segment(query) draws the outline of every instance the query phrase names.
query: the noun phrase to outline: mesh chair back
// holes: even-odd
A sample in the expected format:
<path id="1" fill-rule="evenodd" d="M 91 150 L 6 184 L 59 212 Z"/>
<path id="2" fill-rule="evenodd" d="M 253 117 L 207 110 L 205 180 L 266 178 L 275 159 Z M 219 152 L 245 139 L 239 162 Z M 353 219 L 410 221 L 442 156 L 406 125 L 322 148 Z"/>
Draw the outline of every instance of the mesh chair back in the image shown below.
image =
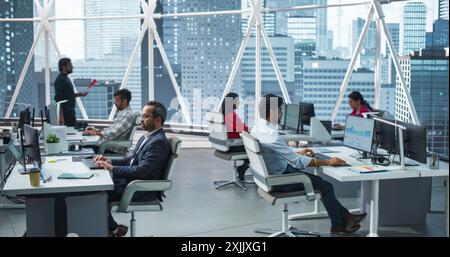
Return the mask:
<path id="1" fill-rule="evenodd" d="M 209 112 L 207 113 L 206 114 L 206 120 L 208 125 L 209 131 L 209 139 L 212 144 L 212 146 L 216 149 L 220 151 L 228 151 L 230 147 L 226 146 L 226 142 L 228 139 L 226 126 L 224 120 L 222 113 L 216 112 Z"/>
<path id="2" fill-rule="evenodd" d="M 265 179 L 269 176 L 267 167 L 265 163 L 264 159 L 260 150 L 260 144 L 258 140 L 250 135 L 250 134 L 246 132 L 242 132 L 241 137 L 243 140 L 246 152 L 250 162 L 250 167 L 254 175 L 254 180 L 260 187 L 267 188 L 267 183 L 266 185 Z"/>
<path id="3" fill-rule="evenodd" d="M 174 137 L 168 139 L 170 148 L 170 156 L 165 169 L 163 172 L 163 176 L 162 179 L 165 180 L 169 180 L 173 170 L 174 170 L 177 158 L 181 148 L 181 142 L 182 142 L 179 138 L 175 137 Z"/>

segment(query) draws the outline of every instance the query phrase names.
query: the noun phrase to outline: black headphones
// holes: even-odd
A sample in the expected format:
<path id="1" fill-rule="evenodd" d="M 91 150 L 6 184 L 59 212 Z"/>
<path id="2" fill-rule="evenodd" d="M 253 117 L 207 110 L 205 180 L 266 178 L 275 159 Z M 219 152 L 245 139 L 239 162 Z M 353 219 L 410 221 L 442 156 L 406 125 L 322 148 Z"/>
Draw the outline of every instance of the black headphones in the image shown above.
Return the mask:
<path id="1" fill-rule="evenodd" d="M 390 161 L 389 158 L 383 157 L 385 156 L 376 155 L 371 158 L 373 164 L 381 165 L 384 166 L 388 166 L 390 165 Z"/>

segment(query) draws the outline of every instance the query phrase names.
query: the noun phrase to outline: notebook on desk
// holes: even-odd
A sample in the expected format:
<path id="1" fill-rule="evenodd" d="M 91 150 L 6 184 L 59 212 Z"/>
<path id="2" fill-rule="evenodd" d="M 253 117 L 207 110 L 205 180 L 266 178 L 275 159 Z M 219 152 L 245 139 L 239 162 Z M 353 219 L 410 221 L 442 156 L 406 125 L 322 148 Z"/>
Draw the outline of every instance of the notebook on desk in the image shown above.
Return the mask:
<path id="1" fill-rule="evenodd" d="M 95 175 L 91 172 L 75 173 L 67 172 L 63 172 L 65 173 L 61 173 L 58 177 L 58 179 L 88 179 L 94 176 Z"/>
<path id="2" fill-rule="evenodd" d="M 387 171 L 386 167 L 385 166 L 375 165 L 363 165 L 359 166 L 353 166 L 349 168 L 349 170 L 362 174 L 375 173 L 379 172 L 383 172 Z"/>

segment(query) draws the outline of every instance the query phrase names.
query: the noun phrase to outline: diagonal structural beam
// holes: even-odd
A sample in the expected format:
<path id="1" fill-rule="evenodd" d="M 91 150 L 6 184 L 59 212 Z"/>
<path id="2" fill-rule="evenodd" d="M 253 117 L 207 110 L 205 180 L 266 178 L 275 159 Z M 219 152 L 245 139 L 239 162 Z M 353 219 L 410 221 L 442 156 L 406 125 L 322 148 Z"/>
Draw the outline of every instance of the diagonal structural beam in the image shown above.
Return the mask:
<path id="1" fill-rule="evenodd" d="M 355 52 L 354 52 L 352 57 L 348 68 L 343 81 L 340 88 L 339 95 L 331 115 L 331 120 L 333 123 L 335 119 L 345 93 L 348 87 L 349 82 L 358 57 L 362 49 L 363 43 L 374 15 L 374 8 L 373 4 L 372 4 L 369 9 L 369 10 L 363 29 L 362 33 L 361 33 L 356 46 Z"/>
<path id="2" fill-rule="evenodd" d="M 407 87 L 406 81 L 404 77 L 403 71 L 401 68 L 397 52 L 394 46 L 393 41 L 385 21 L 384 18 L 385 16 L 381 5 L 378 1 L 374 0 L 374 8 L 375 12 L 381 23 L 387 42 L 388 47 L 390 51 L 391 58 L 393 59 L 395 68 L 400 80 L 403 93 L 406 97 L 407 103 L 409 108 L 409 112 L 413 123 L 417 125 L 421 125 L 413 102 L 413 101 L 409 91 Z"/>
<path id="3" fill-rule="evenodd" d="M 38 27 L 38 30 L 37 35 L 33 42 L 30 50 L 28 54 L 23 68 L 19 77 L 19 79 L 13 94 L 9 105 L 4 117 L 9 118 L 11 114 L 14 105 L 16 101 L 21 88 L 23 83 L 28 69 L 34 54 L 34 53 L 38 40 L 44 29 L 44 27 L 41 23 Z"/>
<path id="4" fill-rule="evenodd" d="M 259 13 L 257 9 L 253 8 L 253 10 L 250 17 L 247 28 L 236 58 L 231 71 L 229 78 L 227 82 L 226 87 L 220 101 L 216 111 L 218 112 L 220 111 L 220 107 L 224 101 L 225 97 L 230 91 L 238 71 L 239 66 L 248 43 L 249 38 L 251 34 L 252 29 L 256 22 L 256 18 Z M 256 0 L 255 6 L 259 7 L 261 3 L 262 0 Z"/>
<path id="5" fill-rule="evenodd" d="M 186 101 L 181 94 L 180 89 L 177 82 L 168 58 L 163 46 L 162 42 L 157 32 L 156 25 L 153 18 L 154 12 L 156 8 L 156 0 L 149 0 L 148 5 L 144 0 L 140 0 L 141 7 L 144 13 L 144 19 L 143 24 L 141 28 L 141 32 L 138 39 L 129 62 L 125 75 L 120 88 L 123 88 L 126 84 L 134 62 L 140 45 L 142 44 L 143 38 L 146 32 L 148 31 L 149 38 L 148 36 L 149 41 L 153 38 L 156 42 L 162 57 L 164 63 L 168 71 L 170 78 L 178 99 L 181 109 L 184 118 L 187 124 L 191 125 L 192 124 L 189 113 L 187 107 Z M 149 92 L 154 91 L 154 77 L 152 76 L 153 72 L 149 72 L 149 81 L 152 81 L 149 84 Z M 153 39 L 151 43 L 150 41 L 147 46 L 149 52 L 149 56 L 153 56 Z M 116 107 L 114 106 L 109 116 L 109 120 L 113 119 L 116 111 Z M 149 60 L 149 70 L 153 68 Z"/>
<path id="6" fill-rule="evenodd" d="M 272 65 L 276 74 L 278 82 L 284 98 L 287 104 L 291 104 L 291 100 L 290 97 L 286 88 L 285 82 L 278 64 L 274 51 L 267 33 L 263 24 L 262 23 L 260 15 L 257 22 L 260 24 L 260 29 L 267 49 L 272 63 Z"/>
<path id="7" fill-rule="evenodd" d="M 49 47 L 48 40 L 50 39 L 56 51 L 59 58 L 61 58 L 61 54 L 57 45 L 56 41 L 51 32 L 51 27 L 48 21 L 51 8 L 52 4 L 54 0 L 44 0 L 44 7 L 43 9 L 38 0 L 34 0 L 37 10 L 40 16 L 39 21 L 38 31 L 26 59 L 24 67 L 23 67 L 17 84 L 9 105 L 4 117 L 9 118 L 11 114 L 12 110 L 24 81 L 25 77 L 30 65 L 35 52 L 35 49 L 40 38 L 45 28 L 45 84 L 46 90 L 45 94 L 46 100 L 46 105 L 50 103 L 50 82 L 49 59 L 48 53 L 49 51 Z M 79 107 L 82 113 L 84 119 L 89 119 L 83 105 L 80 99 L 76 98 Z M 75 93 L 78 91 L 72 81 Z"/>

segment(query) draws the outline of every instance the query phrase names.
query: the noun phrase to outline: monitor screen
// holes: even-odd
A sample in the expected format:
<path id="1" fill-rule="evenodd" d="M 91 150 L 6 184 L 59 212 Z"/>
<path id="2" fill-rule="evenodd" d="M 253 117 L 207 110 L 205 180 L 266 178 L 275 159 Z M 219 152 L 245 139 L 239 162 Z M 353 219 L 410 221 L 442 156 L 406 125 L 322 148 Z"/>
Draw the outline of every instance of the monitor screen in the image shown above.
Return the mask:
<path id="1" fill-rule="evenodd" d="M 345 125 L 344 138 L 344 142 L 343 140 L 344 145 L 352 148 L 366 152 L 371 152 L 373 139 L 374 127 L 374 120 L 348 115 L 346 121 Z"/>
<path id="2" fill-rule="evenodd" d="M 7 146 L 8 149 L 12 154 L 16 160 L 17 161 L 21 164 L 20 165 L 24 166 L 23 159 L 23 157 L 19 150 L 15 144 L 13 140 L 11 140 Z"/>
<path id="3" fill-rule="evenodd" d="M 404 152 L 405 156 L 421 163 L 427 163 L 427 133 L 425 127 L 416 125 L 409 123 L 398 121 L 397 123 L 406 127 L 406 129 L 403 134 L 404 148 Z"/>
<path id="4" fill-rule="evenodd" d="M 28 154 L 40 169 L 42 164 L 39 145 L 39 135 L 38 130 L 30 126 L 26 125 L 24 125 L 23 140 L 23 144 L 26 150 L 27 156 Z"/>
<path id="5" fill-rule="evenodd" d="M 315 115 L 314 104 L 312 103 L 300 102 L 299 104 L 301 112 L 301 121 L 302 125 L 306 125 L 310 126 L 311 117 L 315 117 Z"/>
<path id="6" fill-rule="evenodd" d="M 394 153 L 397 149 L 397 143 L 396 134 L 397 128 L 392 125 L 379 121 L 375 121 L 375 140 L 380 148 L 385 150 L 389 152 L 390 153 Z M 384 118 L 382 119 L 392 123 L 396 123 L 396 121 L 392 119 L 388 119 Z"/>
<path id="7" fill-rule="evenodd" d="M 279 120 L 279 125 L 284 127 L 285 125 L 286 109 L 286 104 L 283 103 L 281 107 L 282 111 L 282 116 L 280 122 Z"/>
<path id="8" fill-rule="evenodd" d="M 287 129 L 298 130 L 300 115 L 300 106 L 296 104 L 288 104 L 286 107 L 285 121 L 285 125 Z"/>

